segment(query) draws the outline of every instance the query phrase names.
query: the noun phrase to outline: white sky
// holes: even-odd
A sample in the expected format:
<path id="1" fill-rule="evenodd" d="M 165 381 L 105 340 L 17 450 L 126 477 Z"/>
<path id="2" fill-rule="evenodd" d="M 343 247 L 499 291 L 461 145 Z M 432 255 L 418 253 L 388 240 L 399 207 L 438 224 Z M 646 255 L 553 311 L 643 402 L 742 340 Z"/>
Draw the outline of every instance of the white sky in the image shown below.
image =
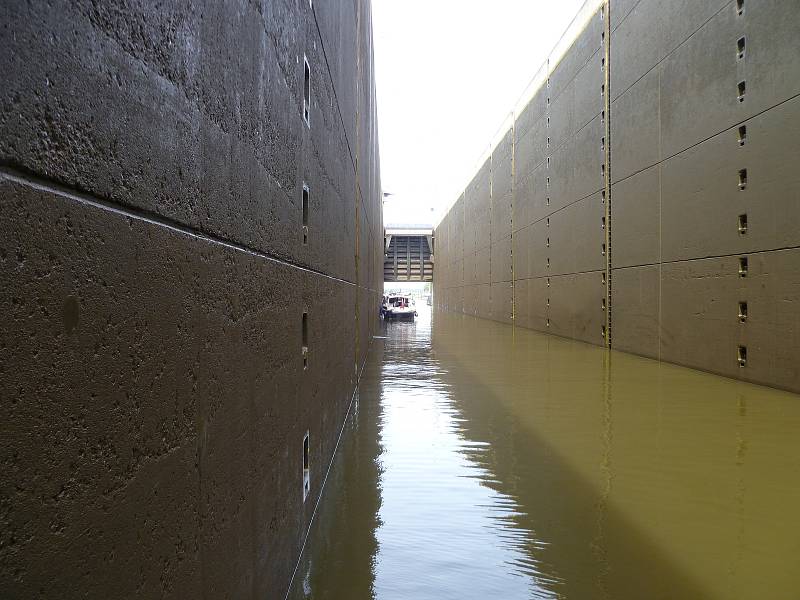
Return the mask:
<path id="1" fill-rule="evenodd" d="M 437 223 L 465 187 L 484 153 L 528 84 L 583 4 L 584 0 L 372 0 L 382 184 L 384 191 L 394 193 L 385 202 L 384 223 Z"/>

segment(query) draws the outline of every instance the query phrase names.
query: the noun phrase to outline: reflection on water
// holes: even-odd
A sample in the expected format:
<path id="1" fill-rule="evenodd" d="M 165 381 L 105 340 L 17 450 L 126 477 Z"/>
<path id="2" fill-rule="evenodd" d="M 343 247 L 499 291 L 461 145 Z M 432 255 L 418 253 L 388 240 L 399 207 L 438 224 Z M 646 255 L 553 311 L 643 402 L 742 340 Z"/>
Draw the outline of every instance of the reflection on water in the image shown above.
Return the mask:
<path id="1" fill-rule="evenodd" d="M 421 311 L 418 323 L 386 323 L 384 339 L 375 339 L 359 390 L 359 398 L 332 470 L 290 597 L 297 599 L 445 599 L 449 598 L 710 599 L 800 598 L 800 397 L 471 317 Z"/>

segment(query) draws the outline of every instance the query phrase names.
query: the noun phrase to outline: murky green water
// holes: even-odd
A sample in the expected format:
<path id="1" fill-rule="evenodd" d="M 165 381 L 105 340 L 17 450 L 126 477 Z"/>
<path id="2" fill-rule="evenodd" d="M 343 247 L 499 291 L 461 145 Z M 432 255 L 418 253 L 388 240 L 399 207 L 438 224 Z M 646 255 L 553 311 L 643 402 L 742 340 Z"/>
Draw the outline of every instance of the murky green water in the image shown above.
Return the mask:
<path id="1" fill-rule="evenodd" d="M 330 473 L 305 554 L 294 582 L 291 598 L 407 600 L 554 598 L 585 599 L 800 599 L 800 396 L 772 390 L 466 316 L 421 313 L 417 323 L 386 323 L 385 340 L 375 339 L 348 427 Z"/>

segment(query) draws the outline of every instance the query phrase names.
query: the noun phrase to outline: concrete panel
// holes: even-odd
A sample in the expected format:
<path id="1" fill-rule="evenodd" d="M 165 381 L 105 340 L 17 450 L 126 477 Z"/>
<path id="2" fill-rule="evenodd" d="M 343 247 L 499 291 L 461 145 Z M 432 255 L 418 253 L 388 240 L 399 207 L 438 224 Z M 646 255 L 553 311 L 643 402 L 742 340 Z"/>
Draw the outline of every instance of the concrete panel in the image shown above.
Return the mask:
<path id="1" fill-rule="evenodd" d="M 605 269 L 606 259 L 603 253 L 603 244 L 605 244 L 605 232 L 603 224 L 603 218 L 605 214 L 605 207 L 602 203 L 601 195 L 597 193 L 568 207 L 564 212 L 566 216 L 572 224 L 572 235 L 574 250 L 574 271 L 578 273 L 597 270 Z"/>
<path id="2" fill-rule="evenodd" d="M 492 200 L 491 221 L 491 240 L 492 244 L 500 240 L 510 237 L 512 230 L 512 195 L 510 191 L 501 197 L 493 196 Z"/>
<path id="3" fill-rule="evenodd" d="M 604 80 L 603 66 L 600 61 L 604 54 L 599 48 L 590 58 L 588 63 L 579 71 L 572 84 L 575 88 L 574 123 L 573 128 L 569 133 L 575 133 L 600 113 L 604 106 L 604 98 L 600 91 Z"/>
<path id="4" fill-rule="evenodd" d="M 531 228 L 527 227 L 516 232 L 512 238 L 513 254 L 513 270 L 515 279 L 526 279 L 531 276 L 529 257 L 530 257 L 531 235 Z"/>
<path id="5" fill-rule="evenodd" d="M 658 263 L 660 259 L 660 233 L 661 229 L 660 216 L 660 167 L 657 165 L 613 185 L 612 189 L 613 215 L 613 263 L 615 267 L 623 267 Z"/>
<path id="6" fill-rule="evenodd" d="M 748 273 L 746 277 L 739 277 L 739 256 L 665 264 L 662 268 L 662 330 L 661 355 L 664 360 L 719 373 L 727 376 L 784 388 L 794 391 L 800 390 L 800 366 L 796 360 L 800 349 L 800 318 L 796 309 L 800 296 L 800 249 L 748 254 Z M 740 367 L 737 361 L 737 349 L 740 345 L 747 348 L 746 367 Z M 738 317 L 740 301 L 747 302 L 747 319 L 742 323 Z"/>
<path id="7" fill-rule="evenodd" d="M 347 302 L 340 283 L 165 227 L 98 208 L 79 199 L 4 180 L 1 191 L 4 256 L 17 259 L 4 301 L 9 319 L 4 335 L 4 397 L 17 397 L 3 417 L 18 424 L 6 447 L 18 456 L 5 480 L 25 481 L 31 502 L 21 500 L 13 526 L 27 547 L 17 555 L 26 574 L 14 595 L 28 595 L 25 586 L 98 595 L 111 587 L 124 596 L 152 588 L 154 595 L 181 594 L 200 585 L 248 593 L 256 577 L 264 578 L 267 589 L 283 589 L 298 549 L 297 538 L 284 527 L 260 542 L 270 545 L 271 563 L 267 573 L 255 574 L 252 567 L 260 547 L 252 526 L 258 490 L 267 487 L 275 508 L 265 521 L 309 518 L 301 509 L 301 470 L 282 470 L 279 456 L 303 438 L 295 429 L 312 427 L 320 450 L 312 478 L 318 483 L 338 432 L 347 396 L 309 395 L 303 407 L 294 406 L 299 380 L 320 378 L 338 354 L 324 352 L 325 340 L 342 339 L 352 322 L 326 334 L 313 326 L 310 334 L 311 364 L 304 373 L 300 347 L 300 324 L 303 305 L 314 315 L 322 304 Z M 252 447 L 258 422 L 251 417 L 269 413 L 268 431 L 257 460 Z M 142 554 L 120 553 L 118 544 L 127 538 Z M 38 498 L 55 496 L 61 489 L 58 507 L 42 505 Z M 164 514 L 160 528 L 146 526 L 153 514 Z M 95 560 L 105 564 L 101 577 L 91 576 Z M 52 241 L 58 257 L 40 243 L 43 234 Z M 146 542 L 133 540 L 144 526 L 150 531 Z M 353 382 L 347 377 L 332 388 L 346 391 Z M 160 481 L 164 492 L 154 499 L 150 490 Z M 110 552 L 120 555 L 118 563 L 104 561 Z M 178 300 L 164 304 L 165 288 Z M 64 526 L 51 528 L 54 517 Z M 30 435 L 42 438 L 30 446 Z M 326 424 L 316 419 L 328 413 Z"/>
<path id="8" fill-rule="evenodd" d="M 547 239 L 549 236 L 549 228 L 547 219 L 534 223 L 530 228 L 529 262 L 532 277 L 543 277 L 550 274 L 550 270 L 547 266 L 547 258 L 550 257 L 550 248 L 547 247 Z"/>
<path id="9" fill-rule="evenodd" d="M 549 309 L 547 302 L 550 295 L 549 278 L 543 277 L 528 280 L 528 301 L 530 320 L 530 327 L 536 330 L 545 332 L 549 330 L 547 323 L 549 316 Z"/>
<path id="10" fill-rule="evenodd" d="M 548 88 L 543 84 L 535 93 L 526 106 L 515 117 L 515 129 L 517 140 L 522 140 L 535 125 L 544 120 L 547 107 Z"/>
<path id="11" fill-rule="evenodd" d="M 739 64 L 736 51 L 736 40 L 741 36 L 741 19 L 734 10 L 722 10 L 690 38 L 667 57 L 661 65 L 660 81 L 661 139 L 662 156 L 670 156 L 745 119 L 748 113 L 749 98 L 745 97 L 745 102 L 738 101 Z"/>
<path id="12" fill-rule="evenodd" d="M 800 245 L 800 176 L 793 158 L 800 155 L 800 99 L 795 99 L 745 122 L 747 141 L 740 146 L 738 126 L 730 129 L 664 162 L 662 169 L 662 243 L 664 260 L 672 260 L 746 252 Z M 743 190 L 739 188 L 739 170 L 747 169 L 747 184 Z M 746 215 L 746 234 L 739 233 L 739 215 Z"/>
<path id="13" fill-rule="evenodd" d="M 550 333 L 564 337 L 574 338 L 575 332 L 575 296 L 576 292 L 575 275 L 565 275 L 553 276 L 548 278 L 550 285 L 546 290 L 546 306 L 549 302 L 548 311 L 549 325 L 546 330 Z"/>
<path id="14" fill-rule="evenodd" d="M 528 216 L 530 223 L 535 223 L 553 212 L 553 183 L 552 178 L 548 173 L 547 163 L 543 163 L 534 170 L 533 175 L 524 182 L 524 191 L 529 194 L 530 202 L 530 211 Z M 547 177 L 550 177 L 550 187 L 547 186 Z M 550 204 L 546 201 L 550 197 Z"/>
<path id="15" fill-rule="evenodd" d="M 660 150 L 660 139 L 659 84 L 660 68 L 654 68 L 614 101 L 611 112 L 611 150 L 613 158 L 613 181 L 618 182 L 649 166 L 654 165 L 661 159 Z"/>
<path id="16" fill-rule="evenodd" d="M 577 74 L 598 50 L 601 44 L 601 34 L 604 24 L 598 11 L 592 17 L 586 25 L 585 29 L 579 33 L 569 49 L 557 64 L 550 64 L 550 91 L 551 103 L 560 96 Z"/>
<path id="17" fill-rule="evenodd" d="M 533 171 L 544 162 L 550 151 L 555 149 L 555 144 L 551 138 L 550 150 L 547 146 L 547 138 L 550 134 L 550 130 L 546 125 L 546 120 L 544 116 L 526 132 L 517 131 L 517 139 L 514 150 L 515 154 L 515 182 L 521 182 L 528 178 Z"/>
<path id="18" fill-rule="evenodd" d="M 503 138 L 493 150 L 491 162 L 491 184 L 493 203 L 493 211 L 496 199 L 510 196 L 512 187 L 512 162 L 513 136 L 513 129 L 509 129 Z"/>
<path id="19" fill-rule="evenodd" d="M 475 276 L 474 283 L 483 284 L 489 284 L 491 281 L 491 251 L 490 247 L 486 247 L 475 253 Z"/>
<path id="20" fill-rule="evenodd" d="M 657 0 L 640 0 L 615 30 L 611 43 L 611 93 L 614 100 L 634 83 L 686 40 L 723 7 L 729 5 L 731 12 L 735 12 L 728 0 L 710 0 L 706 2 L 697 2 L 693 0 L 675 0 L 671 2 L 661 2 Z M 612 6 L 612 19 L 615 10 Z"/>
<path id="21" fill-rule="evenodd" d="M 491 286 L 491 317 L 493 320 L 505 323 L 512 323 L 512 283 L 510 282 L 493 283 Z"/>
<path id="22" fill-rule="evenodd" d="M 514 325 L 525 328 L 531 328 L 531 324 L 529 300 L 529 294 L 530 280 L 526 279 L 517 279 L 514 283 L 513 295 L 514 297 Z"/>
<path id="23" fill-rule="evenodd" d="M 545 237 L 544 241 L 545 275 L 559 275 L 575 273 L 575 261 L 574 220 L 576 211 L 574 204 L 555 213 L 546 218 L 544 233 Z M 546 225 L 549 220 L 549 227 Z"/>
<path id="24" fill-rule="evenodd" d="M 659 265 L 618 269 L 613 269 L 612 328 L 612 344 L 614 349 L 654 358 L 659 358 L 659 315 L 660 290 Z"/>
<path id="25" fill-rule="evenodd" d="M 605 295 L 605 288 L 602 284 L 600 271 L 575 274 L 570 282 L 574 292 L 570 298 L 570 309 L 573 315 L 574 329 L 572 336 L 576 339 L 601 346 L 605 344 L 602 327 L 605 323 L 605 312 L 602 306 L 602 300 Z"/>
<path id="26" fill-rule="evenodd" d="M 550 137 L 551 142 L 549 151 L 546 151 L 546 155 L 550 155 L 562 148 L 577 130 L 575 115 L 575 88 L 571 81 L 557 98 L 551 98 L 549 109 L 547 114 L 550 120 L 549 127 L 546 127 L 546 135 Z M 598 97 L 601 89 L 598 86 Z"/>
<path id="27" fill-rule="evenodd" d="M 612 32 L 624 21 L 635 6 L 639 4 L 642 0 L 614 0 L 610 13 L 611 23 L 610 27 Z"/>
<path id="28" fill-rule="evenodd" d="M 601 139 L 604 135 L 599 116 L 583 128 L 560 149 L 553 154 L 548 174 L 550 178 L 550 208 L 554 211 L 564 207 L 568 204 L 600 190 L 605 183 L 600 170 L 604 160 L 601 148 Z"/>
<path id="29" fill-rule="evenodd" d="M 474 292 L 476 301 L 474 305 L 474 315 L 482 318 L 491 319 L 491 287 L 489 283 L 476 285 L 473 291 Z"/>
<path id="30" fill-rule="evenodd" d="M 477 263 L 476 253 L 472 252 L 473 253 L 465 254 L 462 260 L 463 277 L 463 281 L 458 283 L 460 285 L 473 285 L 478 282 Z M 487 274 L 488 272 L 488 265 L 487 267 Z"/>
<path id="31" fill-rule="evenodd" d="M 491 273 L 491 283 L 502 282 L 510 282 L 512 279 L 512 271 L 511 238 L 507 237 L 497 243 L 492 245 L 490 249 Z"/>
<path id="32" fill-rule="evenodd" d="M 749 117 L 800 93 L 800 51 L 797 44 L 797 32 L 800 27 L 800 17 L 796 4 L 788 0 L 749 0 L 741 25 L 741 30 L 736 39 L 744 33 L 746 45 L 744 60 L 747 84 L 747 96 L 745 101 Z"/>

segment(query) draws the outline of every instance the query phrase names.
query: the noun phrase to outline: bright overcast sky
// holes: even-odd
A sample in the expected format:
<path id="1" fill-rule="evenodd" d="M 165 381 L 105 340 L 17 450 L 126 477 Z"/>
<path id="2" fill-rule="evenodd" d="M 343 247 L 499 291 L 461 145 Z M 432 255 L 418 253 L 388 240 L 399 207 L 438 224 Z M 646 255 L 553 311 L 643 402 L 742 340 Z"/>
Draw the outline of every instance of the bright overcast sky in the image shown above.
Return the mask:
<path id="1" fill-rule="evenodd" d="M 583 4 L 584 0 L 373 0 L 373 18 L 382 184 L 384 191 L 393 193 L 385 205 L 385 223 L 437 223 L 468 182 L 484 152 L 528 84 Z"/>

